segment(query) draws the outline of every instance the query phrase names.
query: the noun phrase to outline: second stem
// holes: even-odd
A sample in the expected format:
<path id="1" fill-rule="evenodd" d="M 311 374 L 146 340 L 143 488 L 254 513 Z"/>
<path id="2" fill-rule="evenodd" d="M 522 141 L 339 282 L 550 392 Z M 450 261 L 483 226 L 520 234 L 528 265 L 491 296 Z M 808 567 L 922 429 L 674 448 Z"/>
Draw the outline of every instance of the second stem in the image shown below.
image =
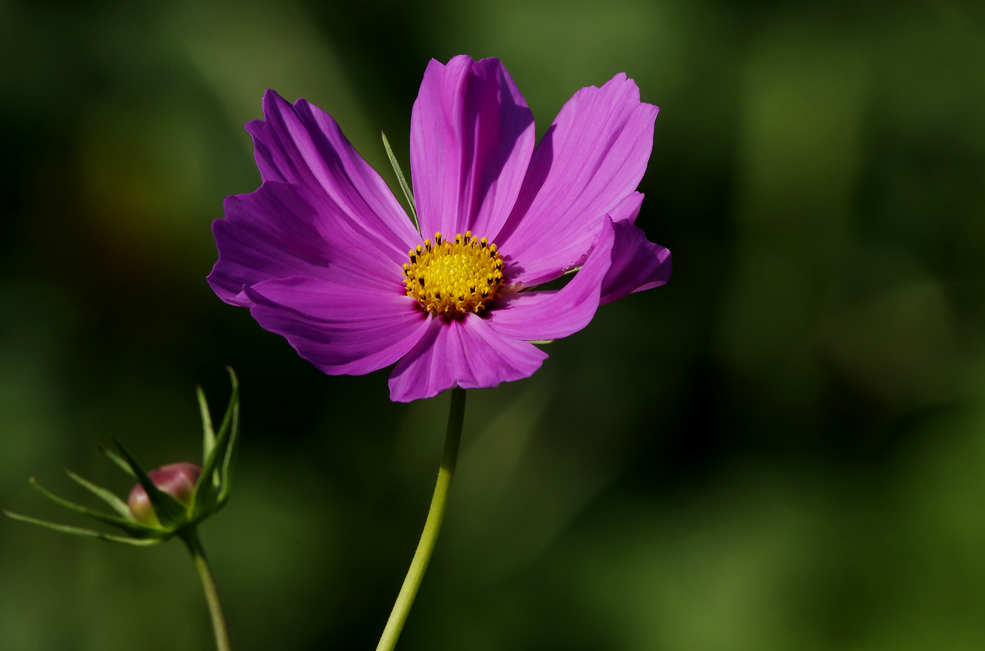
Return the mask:
<path id="1" fill-rule="evenodd" d="M 194 564 L 202 582 L 209 608 L 216 640 L 217 651 L 231 651 L 228 632 L 216 585 L 197 534 L 197 530 L 192 526 L 187 531 L 180 535 L 186 544 L 192 556 Z"/>
<path id="2" fill-rule="evenodd" d="M 431 557 L 443 519 L 447 504 L 448 493 L 455 470 L 463 426 L 466 397 L 466 390 L 457 387 L 452 389 L 451 402 L 444 446 L 440 468 L 430 508 L 420 541 L 377 648 L 377 651 L 392 651 L 396 644 L 419 588 Z"/>

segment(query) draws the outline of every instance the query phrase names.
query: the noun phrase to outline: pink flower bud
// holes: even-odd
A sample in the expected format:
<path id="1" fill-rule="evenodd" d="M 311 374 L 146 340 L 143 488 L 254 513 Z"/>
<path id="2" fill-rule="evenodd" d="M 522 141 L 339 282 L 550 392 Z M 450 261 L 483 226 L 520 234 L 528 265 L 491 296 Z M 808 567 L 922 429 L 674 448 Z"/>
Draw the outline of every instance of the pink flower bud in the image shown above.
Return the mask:
<path id="1" fill-rule="evenodd" d="M 161 491 L 170 495 L 185 506 L 190 504 L 193 494 L 195 485 L 202 471 L 201 467 L 197 464 L 185 462 L 180 462 L 163 466 L 148 473 L 149 478 Z M 137 521 L 148 525 L 159 526 L 160 524 L 144 488 L 138 483 L 131 491 L 128 498 L 128 505 L 132 515 Z"/>

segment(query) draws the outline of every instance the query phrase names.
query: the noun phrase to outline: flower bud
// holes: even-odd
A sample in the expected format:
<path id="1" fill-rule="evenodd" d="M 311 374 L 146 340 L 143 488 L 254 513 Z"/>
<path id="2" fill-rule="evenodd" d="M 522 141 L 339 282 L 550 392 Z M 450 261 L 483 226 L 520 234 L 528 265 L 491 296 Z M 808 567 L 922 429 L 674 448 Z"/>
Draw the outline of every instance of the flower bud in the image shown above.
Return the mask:
<path id="1" fill-rule="evenodd" d="M 191 502 L 195 485 L 202 471 L 201 466 L 187 462 L 181 462 L 166 465 L 149 472 L 148 476 L 157 488 L 173 497 L 183 505 L 188 506 Z M 143 487 L 138 483 L 131 491 L 128 498 L 128 505 L 132 515 L 139 522 L 153 526 L 161 525 Z"/>

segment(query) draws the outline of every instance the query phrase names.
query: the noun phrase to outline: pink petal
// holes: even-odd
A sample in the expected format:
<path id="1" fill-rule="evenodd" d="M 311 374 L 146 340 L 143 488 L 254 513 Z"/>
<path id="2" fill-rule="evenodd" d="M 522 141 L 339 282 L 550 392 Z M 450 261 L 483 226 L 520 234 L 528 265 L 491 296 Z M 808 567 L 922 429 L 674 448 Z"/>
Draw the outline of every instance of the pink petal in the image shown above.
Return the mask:
<path id="1" fill-rule="evenodd" d="M 564 288 L 558 291 L 524 292 L 501 298 L 490 312 L 488 321 L 497 332 L 507 336 L 529 341 L 546 340 L 565 337 L 586 327 L 593 317 L 599 305 L 603 279 L 609 269 L 614 238 L 613 222 L 607 216 L 603 221 L 601 231 L 584 266 Z"/>
<path id="2" fill-rule="evenodd" d="M 438 230 L 449 237 L 469 230 L 491 241 L 509 215 L 521 187 L 534 146 L 534 117 L 505 67 L 496 59 L 484 59 L 477 62 L 461 54 L 444 65 L 433 59 L 429 64 L 412 112 L 410 157 L 415 200 L 423 236 L 430 237 Z"/>
<path id="3" fill-rule="evenodd" d="M 284 336 L 302 357 L 327 374 L 362 375 L 393 364 L 410 350 L 427 331 L 429 318 L 412 298 L 395 292 L 369 291 L 314 278 L 294 277 L 263 282 L 245 290 L 252 302 L 251 314 L 264 329 Z"/>
<path id="4" fill-rule="evenodd" d="M 511 215 L 495 240 L 507 261 L 506 275 L 512 281 L 532 285 L 552 279 L 582 263 L 604 217 L 636 189 L 645 171 L 653 144 L 653 129 L 658 107 L 641 102 L 636 83 L 621 73 L 600 88 L 588 87 L 579 90 L 565 105 L 535 150 L 522 188 Z"/>
<path id="5" fill-rule="evenodd" d="M 372 232 L 386 245 L 403 254 L 420 240 L 409 219 L 380 176 L 360 156 L 345 137 L 336 122 L 326 113 L 301 98 L 293 106 L 271 90 L 266 90 L 262 103 L 265 119 L 252 121 L 245 126 L 254 139 L 255 158 L 263 179 L 297 184 L 323 191 L 331 201 L 368 231 Z"/>
<path id="6" fill-rule="evenodd" d="M 631 293 L 645 290 L 665 284 L 670 278 L 672 269 L 671 254 L 668 249 L 648 241 L 644 232 L 629 221 L 619 221 L 614 223 L 615 231 L 615 240 L 611 254 L 612 263 L 602 283 L 601 304 L 609 303 Z"/>
<path id="7" fill-rule="evenodd" d="M 468 315 L 464 320 L 447 322 L 440 318 L 432 319 L 427 331 L 414 348 L 396 366 L 389 380 L 391 400 L 401 402 L 432 397 L 445 390 L 457 386 L 464 388 L 482 388 L 495 386 L 502 382 L 518 380 L 532 375 L 548 355 L 531 344 L 501 335 L 482 319 L 474 315 Z"/>
<path id="8" fill-rule="evenodd" d="M 259 282 L 299 275 L 325 279 L 342 284 L 397 291 L 402 289 L 402 266 L 407 252 L 396 250 L 380 241 L 374 232 L 363 228 L 363 222 L 345 211 L 324 193 L 304 186 L 268 181 L 253 193 L 227 197 L 224 204 L 226 219 L 213 221 L 213 231 L 219 252 L 219 258 L 208 278 L 210 285 L 222 300 L 235 305 L 250 305 L 250 299 L 242 290 Z"/>

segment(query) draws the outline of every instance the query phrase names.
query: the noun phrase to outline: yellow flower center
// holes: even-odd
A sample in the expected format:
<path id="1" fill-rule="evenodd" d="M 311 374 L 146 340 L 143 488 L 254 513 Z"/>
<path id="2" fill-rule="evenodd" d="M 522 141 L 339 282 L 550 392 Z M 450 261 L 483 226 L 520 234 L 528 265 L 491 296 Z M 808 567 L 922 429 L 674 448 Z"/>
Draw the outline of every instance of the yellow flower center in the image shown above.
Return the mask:
<path id="1" fill-rule="evenodd" d="M 480 312 L 495 298 L 503 280 L 503 263 L 495 244 L 489 244 L 486 238 L 476 238 L 468 230 L 464 235 L 458 234 L 451 240 L 443 240 L 440 232 L 435 233 L 434 242 L 429 239 L 409 252 L 410 263 L 403 265 L 407 295 L 417 299 L 425 309 L 439 315 L 454 316 Z"/>

